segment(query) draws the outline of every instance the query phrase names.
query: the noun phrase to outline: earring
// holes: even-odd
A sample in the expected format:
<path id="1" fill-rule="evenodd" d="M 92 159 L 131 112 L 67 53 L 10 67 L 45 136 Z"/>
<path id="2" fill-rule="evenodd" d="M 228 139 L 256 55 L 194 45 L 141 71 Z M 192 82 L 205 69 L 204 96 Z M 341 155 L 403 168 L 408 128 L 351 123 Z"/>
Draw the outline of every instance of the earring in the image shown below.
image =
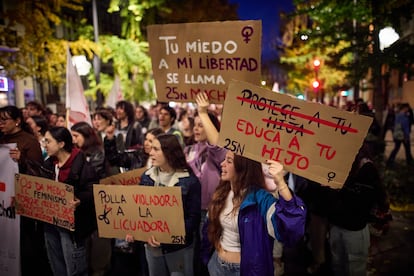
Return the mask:
<path id="1" fill-rule="evenodd" d="M 20 124 L 16 123 L 16 127 L 20 126 L 18 125 Z"/>

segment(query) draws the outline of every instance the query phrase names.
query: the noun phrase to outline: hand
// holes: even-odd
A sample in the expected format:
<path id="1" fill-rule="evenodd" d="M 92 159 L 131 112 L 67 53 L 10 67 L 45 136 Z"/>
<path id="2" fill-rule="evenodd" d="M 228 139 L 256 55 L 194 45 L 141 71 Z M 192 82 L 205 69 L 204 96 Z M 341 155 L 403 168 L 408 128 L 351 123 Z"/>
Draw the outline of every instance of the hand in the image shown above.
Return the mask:
<path id="1" fill-rule="evenodd" d="M 75 197 L 73 200 L 69 201 L 69 204 L 70 208 L 74 209 L 74 210 L 79 206 L 81 202 L 80 199 L 79 199 Z"/>
<path id="2" fill-rule="evenodd" d="M 106 137 L 109 141 L 110 140 L 114 139 L 115 133 L 115 126 L 113 125 L 109 125 L 105 130 Z"/>
<path id="3" fill-rule="evenodd" d="M 134 242 L 134 237 L 132 235 L 128 234 L 127 233 L 125 240 L 130 243 L 133 242 Z"/>
<path id="4" fill-rule="evenodd" d="M 161 243 L 157 241 L 153 235 L 152 236 L 148 238 L 147 242 L 150 246 L 155 247 L 160 247 Z"/>
<path id="5" fill-rule="evenodd" d="M 198 106 L 198 112 L 201 113 L 207 113 L 207 109 L 208 109 L 210 103 L 209 102 L 207 94 L 203 92 L 201 92 L 196 95 L 196 102 Z"/>
<path id="6" fill-rule="evenodd" d="M 18 162 L 20 160 L 21 154 L 20 150 L 16 147 L 15 149 L 10 149 L 9 153 L 10 157 L 14 160 L 12 161 Z"/>
<path id="7" fill-rule="evenodd" d="M 267 160 L 267 164 L 269 165 L 268 170 L 269 173 L 273 178 L 276 185 L 286 184 L 284 180 L 284 174 L 283 165 L 280 163 L 276 161 L 272 160 Z"/>

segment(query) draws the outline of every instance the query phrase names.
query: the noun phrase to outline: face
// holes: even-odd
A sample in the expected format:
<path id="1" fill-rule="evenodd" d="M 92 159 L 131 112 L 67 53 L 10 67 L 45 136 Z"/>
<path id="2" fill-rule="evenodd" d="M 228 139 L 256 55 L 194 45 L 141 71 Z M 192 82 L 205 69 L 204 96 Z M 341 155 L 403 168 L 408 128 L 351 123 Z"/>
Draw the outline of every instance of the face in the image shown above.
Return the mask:
<path id="1" fill-rule="evenodd" d="M 85 142 L 83 135 L 80 133 L 76 131 L 71 131 L 73 142 L 73 144 L 77 146 L 79 148 L 81 148 L 84 144 L 84 140 Z"/>
<path id="2" fill-rule="evenodd" d="M 141 107 L 137 107 L 135 110 L 135 115 L 137 119 L 139 119 L 143 118 L 144 114 L 144 113 Z"/>
<path id="3" fill-rule="evenodd" d="M 207 140 L 207 136 L 204 129 L 203 125 L 199 116 L 196 116 L 194 120 L 194 130 L 193 128 L 194 134 L 194 138 L 196 142 L 202 142 Z"/>
<path id="4" fill-rule="evenodd" d="M 116 116 L 118 120 L 122 120 L 126 118 L 127 116 L 125 111 L 122 107 L 118 107 L 117 109 L 116 107 Z"/>
<path id="5" fill-rule="evenodd" d="M 35 106 L 29 105 L 28 107 L 27 105 L 28 116 L 41 115 L 38 113 L 40 113 L 36 108 Z"/>
<path id="6" fill-rule="evenodd" d="M 234 182 L 236 175 L 234 164 L 234 153 L 230 151 L 227 151 L 226 156 L 224 160 L 221 164 L 222 173 L 221 174 L 221 180 L 226 181 Z"/>
<path id="7" fill-rule="evenodd" d="M 49 118 L 49 123 L 51 126 L 55 126 L 58 118 L 56 114 L 51 114 Z"/>
<path id="8" fill-rule="evenodd" d="M 155 140 L 155 136 L 151 133 L 147 133 L 145 137 L 144 144 L 144 149 L 145 153 L 149 154 L 151 150 L 153 141 Z"/>
<path id="9" fill-rule="evenodd" d="M 186 118 L 182 120 L 182 132 L 184 137 L 191 137 L 193 134 L 193 129 L 191 127 L 190 122 L 188 118 Z"/>
<path id="10" fill-rule="evenodd" d="M 161 146 L 161 145 L 158 139 L 154 139 L 152 143 L 150 154 L 151 162 L 152 160 L 152 165 L 158 167 L 163 170 L 167 170 L 169 167 L 168 163 L 162 151 Z"/>
<path id="11" fill-rule="evenodd" d="M 166 110 L 163 109 L 159 111 L 159 113 L 158 118 L 160 127 L 169 127 L 171 124 L 172 119 L 169 112 Z"/>
<path id="12" fill-rule="evenodd" d="M 66 127 L 66 121 L 64 117 L 60 116 L 59 116 L 56 122 L 56 126 L 65 127 Z"/>
<path id="13" fill-rule="evenodd" d="M 4 133 L 2 134 L 11 134 L 15 132 L 17 127 L 20 123 L 20 119 L 16 120 L 14 120 L 7 115 L 8 114 L 3 114 L 0 118 L 0 131 Z"/>
<path id="14" fill-rule="evenodd" d="M 59 151 L 64 147 L 64 142 L 57 142 L 50 133 L 48 130 L 45 135 L 44 141 L 44 145 L 47 153 L 49 156 L 56 156 Z"/>
<path id="15" fill-rule="evenodd" d="M 101 115 L 97 114 L 98 115 L 95 115 L 94 119 L 96 122 L 96 130 L 99 132 L 104 132 L 105 130 L 109 125 L 109 121 L 103 118 Z"/>
<path id="16" fill-rule="evenodd" d="M 37 134 L 40 129 L 41 128 L 37 126 L 34 120 L 30 117 L 26 120 L 26 122 L 31 128 L 33 132 L 33 133 Z"/>

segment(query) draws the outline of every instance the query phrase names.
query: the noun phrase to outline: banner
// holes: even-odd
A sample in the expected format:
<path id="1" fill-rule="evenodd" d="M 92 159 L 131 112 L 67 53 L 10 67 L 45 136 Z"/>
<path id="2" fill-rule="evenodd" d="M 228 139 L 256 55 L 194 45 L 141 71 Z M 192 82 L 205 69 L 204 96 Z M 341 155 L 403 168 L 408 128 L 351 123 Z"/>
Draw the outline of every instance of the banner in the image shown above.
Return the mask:
<path id="1" fill-rule="evenodd" d="M 371 117 L 360 115 L 318 103 L 308 102 L 258 87 L 248 83 L 236 81 L 230 83 L 223 111 L 221 129 L 219 136 L 219 145 L 235 153 L 264 163 L 268 159 L 275 160 L 283 164 L 287 170 L 296 174 L 315 181 L 323 185 L 328 185 L 334 188 L 341 188 L 347 177 L 355 157 L 359 150 L 367 133 L 372 121 Z"/>
<path id="2" fill-rule="evenodd" d="M 262 33 L 261 20 L 233 21 L 154 25 L 148 26 L 148 38 L 158 101 L 166 102 L 172 101 L 179 102 L 194 102 L 196 95 L 200 92 L 206 92 L 209 98 L 210 103 L 223 103 L 225 99 L 228 85 L 231 79 L 237 79 L 259 85 L 261 76 L 261 37 Z"/>
<path id="3" fill-rule="evenodd" d="M 20 276 L 20 216 L 16 216 L 15 207 L 12 206 L 12 198 L 15 194 L 14 183 L 14 178 L 18 171 L 18 164 L 11 159 L 8 150 L 16 148 L 17 144 L 14 143 L 10 144 L 0 144 L 0 162 L 1 166 L 0 175 L 0 233 L 1 240 L 0 245 L 0 276 Z"/>
<path id="4" fill-rule="evenodd" d="M 68 46 L 67 51 L 67 55 L 66 78 L 66 100 L 67 118 L 66 118 L 68 122 L 67 127 L 70 129 L 73 124 L 84 121 L 92 125 L 89 107 L 86 100 L 82 83 L 81 79 L 78 74 L 76 69 L 72 62 L 72 58 Z"/>
<path id="5" fill-rule="evenodd" d="M 69 202 L 74 199 L 74 187 L 67 184 L 53 181 L 49 179 L 22 174 L 17 174 L 15 178 L 15 189 L 16 193 L 15 197 L 17 214 L 42 221 L 73 231 L 75 228 L 74 209 L 69 206 Z"/>
<path id="6" fill-rule="evenodd" d="M 106 96 L 106 101 L 105 103 L 107 107 L 111 107 L 115 109 L 116 105 L 117 102 L 123 100 L 123 97 L 121 87 L 120 77 L 117 75 L 116 74 L 114 81 L 114 83 L 107 97 Z"/>
<path id="7" fill-rule="evenodd" d="M 185 244 L 185 235 L 184 218 L 181 191 L 181 187 L 155 187 L 132 185 L 94 185 L 94 196 L 98 227 L 99 238 L 100 237 L 125 239 L 127 234 L 131 234 L 137 240 L 146 241 L 152 234 L 160 243 L 179 244 Z"/>

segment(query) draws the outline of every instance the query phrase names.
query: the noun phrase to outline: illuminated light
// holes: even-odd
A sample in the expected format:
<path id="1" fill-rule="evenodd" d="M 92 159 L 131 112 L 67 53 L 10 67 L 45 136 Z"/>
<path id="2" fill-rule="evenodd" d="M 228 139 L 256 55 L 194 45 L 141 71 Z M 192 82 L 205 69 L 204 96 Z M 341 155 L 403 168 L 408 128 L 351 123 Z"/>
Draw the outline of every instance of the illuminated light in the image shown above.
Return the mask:
<path id="1" fill-rule="evenodd" d="M 315 88 L 319 88 L 320 84 L 319 81 L 315 80 L 315 82 L 314 80 L 312 84 L 313 88 L 317 89 Z"/>
<path id="2" fill-rule="evenodd" d="M 300 94 L 296 96 L 298 97 L 296 98 L 303 100 L 305 99 L 304 95 Z"/>
<path id="3" fill-rule="evenodd" d="M 349 94 L 349 92 L 345 90 L 340 92 L 341 96 L 348 96 Z"/>
<path id="4" fill-rule="evenodd" d="M 318 68 L 319 67 L 321 63 L 319 59 L 315 59 L 313 62 L 313 66 L 316 68 Z"/>

